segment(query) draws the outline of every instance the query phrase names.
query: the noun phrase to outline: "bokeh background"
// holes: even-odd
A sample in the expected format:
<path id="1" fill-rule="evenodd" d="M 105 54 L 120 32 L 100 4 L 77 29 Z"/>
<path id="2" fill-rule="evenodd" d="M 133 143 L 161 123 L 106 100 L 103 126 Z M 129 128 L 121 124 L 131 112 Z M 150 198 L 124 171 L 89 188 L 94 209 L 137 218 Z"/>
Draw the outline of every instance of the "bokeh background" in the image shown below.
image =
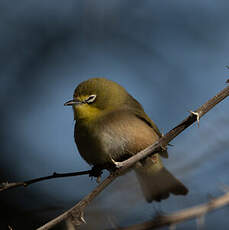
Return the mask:
<path id="1" fill-rule="evenodd" d="M 137 1 L 106 0 L 31 1 L 27 0 L 15 1 L 0 0 L 0 93 L 1 119 L 0 140 L 0 181 L 19 181 L 48 175 L 54 172 L 69 172 L 89 169 L 88 165 L 80 158 L 74 143 L 73 136 L 74 122 L 71 108 L 63 106 L 64 102 L 71 99 L 75 87 L 82 81 L 92 77 L 106 77 L 120 83 L 144 106 L 145 110 L 164 133 L 177 124 L 187 115 L 189 110 L 194 110 L 224 87 L 229 74 L 225 66 L 229 64 L 229 32 L 228 28 L 229 16 L 229 0 L 185 1 L 171 0 Z M 184 182 L 190 191 L 188 196 L 173 197 L 161 203 L 146 204 L 142 196 L 133 173 L 121 177 L 105 190 L 86 210 L 87 225 L 83 225 L 80 229 L 103 229 L 118 225 L 122 226 L 148 220 L 161 211 L 167 213 L 209 201 L 209 199 L 223 194 L 223 185 L 229 185 L 229 103 L 227 99 L 209 112 L 201 121 L 199 129 L 195 124 L 172 142 L 174 146 L 169 148 L 170 158 L 164 162 L 168 169 Z M 6 229 L 8 224 L 14 229 L 34 229 L 71 207 L 96 186 L 96 182 L 85 176 L 59 179 L 39 183 L 26 188 L 18 188 L 0 194 L 0 229 Z M 205 229 L 227 229 L 229 208 L 223 208 L 205 216 Z M 196 221 L 192 220 L 178 225 L 177 229 L 196 229 Z M 63 224 L 55 229 L 68 229 Z"/>

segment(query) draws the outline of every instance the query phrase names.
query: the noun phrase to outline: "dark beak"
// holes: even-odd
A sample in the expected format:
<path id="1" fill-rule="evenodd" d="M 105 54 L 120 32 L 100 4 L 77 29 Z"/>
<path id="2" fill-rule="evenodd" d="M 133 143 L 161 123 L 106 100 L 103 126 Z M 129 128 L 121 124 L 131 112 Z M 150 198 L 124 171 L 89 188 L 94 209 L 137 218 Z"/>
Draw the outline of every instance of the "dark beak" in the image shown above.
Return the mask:
<path id="1" fill-rule="evenodd" d="M 64 106 L 69 106 L 78 105 L 82 103 L 82 102 L 79 101 L 75 99 L 68 101 L 65 103 L 64 102 Z"/>

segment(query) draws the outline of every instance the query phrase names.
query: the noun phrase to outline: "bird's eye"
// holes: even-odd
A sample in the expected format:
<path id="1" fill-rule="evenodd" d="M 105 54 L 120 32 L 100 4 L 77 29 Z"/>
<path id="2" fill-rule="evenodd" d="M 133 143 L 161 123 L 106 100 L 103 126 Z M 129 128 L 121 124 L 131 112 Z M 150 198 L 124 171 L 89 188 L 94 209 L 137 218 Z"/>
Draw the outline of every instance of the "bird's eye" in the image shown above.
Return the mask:
<path id="1" fill-rule="evenodd" d="M 88 103 L 88 104 L 93 102 L 96 98 L 96 95 L 91 95 L 86 99 L 86 103 Z"/>

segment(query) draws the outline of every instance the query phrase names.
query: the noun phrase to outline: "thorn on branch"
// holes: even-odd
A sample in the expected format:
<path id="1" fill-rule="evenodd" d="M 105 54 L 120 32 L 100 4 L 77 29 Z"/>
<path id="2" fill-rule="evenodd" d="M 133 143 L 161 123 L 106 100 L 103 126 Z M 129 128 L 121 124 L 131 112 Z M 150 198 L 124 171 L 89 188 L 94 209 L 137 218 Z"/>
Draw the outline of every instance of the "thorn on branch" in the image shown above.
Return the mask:
<path id="1" fill-rule="evenodd" d="M 83 223 L 87 224 L 86 223 L 86 221 L 82 215 L 80 219 Z"/>
<path id="2" fill-rule="evenodd" d="M 78 226 L 84 223 L 85 225 L 86 223 L 86 222 L 84 218 L 84 212 L 81 210 L 73 210 L 70 214 L 70 218 L 71 222 L 74 226 Z"/>
<path id="3" fill-rule="evenodd" d="M 196 118 L 198 125 L 198 129 L 199 127 L 200 117 L 199 113 L 194 111 L 190 111 L 190 113 L 196 116 Z"/>
<path id="4" fill-rule="evenodd" d="M 122 167 L 122 166 L 121 162 L 117 162 L 111 158 L 111 160 L 116 169 L 118 169 Z"/>

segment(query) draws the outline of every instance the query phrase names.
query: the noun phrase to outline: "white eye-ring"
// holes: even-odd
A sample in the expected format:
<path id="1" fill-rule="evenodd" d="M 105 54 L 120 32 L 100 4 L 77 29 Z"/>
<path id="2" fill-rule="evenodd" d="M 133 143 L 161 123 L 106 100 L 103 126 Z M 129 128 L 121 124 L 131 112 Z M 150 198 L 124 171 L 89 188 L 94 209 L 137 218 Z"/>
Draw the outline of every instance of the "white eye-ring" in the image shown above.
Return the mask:
<path id="1" fill-rule="evenodd" d="M 90 103 L 94 102 L 95 98 L 96 100 L 96 95 L 91 95 L 84 101 L 89 104 Z"/>

